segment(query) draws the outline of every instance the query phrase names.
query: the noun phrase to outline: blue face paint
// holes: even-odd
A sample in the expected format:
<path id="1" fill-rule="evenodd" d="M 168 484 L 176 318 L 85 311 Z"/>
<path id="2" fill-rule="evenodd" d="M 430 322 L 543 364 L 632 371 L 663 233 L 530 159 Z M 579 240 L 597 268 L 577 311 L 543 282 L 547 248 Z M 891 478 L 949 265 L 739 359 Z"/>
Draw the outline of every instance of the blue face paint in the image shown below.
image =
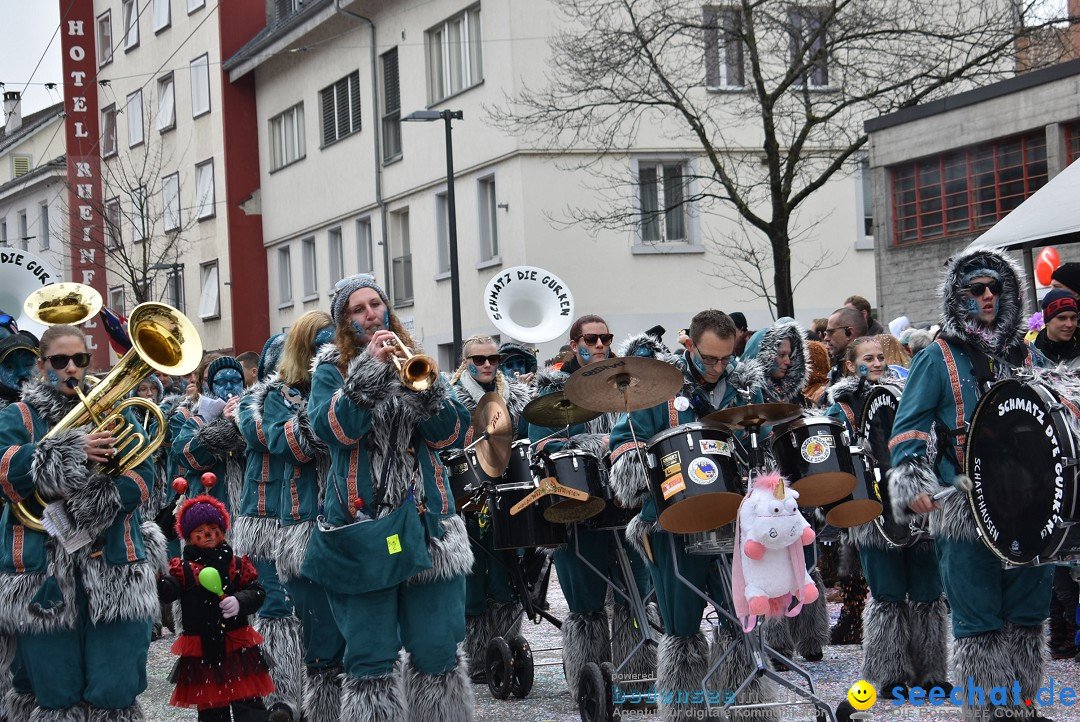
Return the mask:
<path id="1" fill-rule="evenodd" d="M 707 373 L 707 369 L 700 357 L 696 349 L 691 353 L 691 358 L 695 367 L 702 376 L 705 376 Z"/>
<path id="2" fill-rule="evenodd" d="M 366 337 L 366 330 L 360 322 L 356 320 L 352 320 L 351 323 L 353 329 L 362 337 Z"/>
<path id="3" fill-rule="evenodd" d="M 471 376 L 477 377 L 479 373 L 479 369 L 471 362 L 467 364 L 467 368 Z"/>
<path id="4" fill-rule="evenodd" d="M 47 378 L 49 382 L 54 388 L 58 389 L 61 387 L 60 378 L 58 374 L 50 368 L 46 370 Z"/>
<path id="5" fill-rule="evenodd" d="M 384 308 L 383 317 L 383 329 L 390 329 L 390 319 L 389 312 L 388 308 Z"/>
<path id="6" fill-rule="evenodd" d="M 635 349 L 634 356 L 638 357 L 651 358 L 654 356 L 653 351 L 649 347 L 644 345 L 640 345 Z"/>
<path id="7" fill-rule="evenodd" d="M 869 367 L 865 364 L 860 364 L 857 369 L 858 375 L 862 377 L 866 377 L 869 372 Z"/>
<path id="8" fill-rule="evenodd" d="M 966 301 L 966 306 L 968 315 L 972 317 L 978 317 L 980 310 L 980 305 L 978 300 L 973 298 L 967 298 Z"/>
<path id="9" fill-rule="evenodd" d="M 0 366 L 0 383 L 11 389 L 19 389 L 23 383 L 33 378 L 36 367 L 36 358 L 31 351 L 23 349 L 16 349 L 9 353 Z"/>
<path id="10" fill-rule="evenodd" d="M 515 356 L 506 360 L 502 365 L 503 373 L 511 376 L 526 373 L 528 368 L 528 362 L 522 356 Z"/>
<path id="11" fill-rule="evenodd" d="M 218 398 L 225 400 L 231 397 L 241 395 L 244 387 L 242 374 L 236 370 L 231 368 L 227 368 L 217 372 L 214 377 L 212 387 L 212 394 Z"/>
<path id="12" fill-rule="evenodd" d="M 589 351 L 587 347 L 583 345 L 579 345 L 578 350 L 578 354 L 580 361 L 582 365 L 588 364 L 592 360 L 592 355 Z"/>

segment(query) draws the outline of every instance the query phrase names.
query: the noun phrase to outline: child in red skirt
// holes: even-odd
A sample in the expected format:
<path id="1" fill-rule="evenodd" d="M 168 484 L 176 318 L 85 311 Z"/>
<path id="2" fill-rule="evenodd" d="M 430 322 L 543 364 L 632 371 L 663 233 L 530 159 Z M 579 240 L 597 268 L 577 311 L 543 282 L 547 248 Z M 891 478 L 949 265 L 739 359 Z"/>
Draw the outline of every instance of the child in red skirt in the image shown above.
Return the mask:
<path id="1" fill-rule="evenodd" d="M 230 722 L 230 708 L 235 722 L 266 722 L 268 715 L 261 698 L 275 690 L 259 648 L 262 638 L 248 623 L 248 615 L 255 613 L 263 603 L 265 592 L 258 580 L 256 570 L 247 557 L 236 558 L 224 538 L 229 522 L 228 514 L 221 502 L 205 494 L 184 501 L 176 515 L 177 532 L 187 541 L 182 557 L 171 559 L 169 574 L 158 579 L 158 591 L 161 601 L 168 603 L 180 598 L 183 631 L 171 649 L 179 658 L 170 678 L 176 685 L 170 704 L 182 708 L 197 708 L 199 722 Z M 221 581 L 221 590 L 210 591 L 200 583 L 200 572 L 205 568 L 215 568 Z"/>

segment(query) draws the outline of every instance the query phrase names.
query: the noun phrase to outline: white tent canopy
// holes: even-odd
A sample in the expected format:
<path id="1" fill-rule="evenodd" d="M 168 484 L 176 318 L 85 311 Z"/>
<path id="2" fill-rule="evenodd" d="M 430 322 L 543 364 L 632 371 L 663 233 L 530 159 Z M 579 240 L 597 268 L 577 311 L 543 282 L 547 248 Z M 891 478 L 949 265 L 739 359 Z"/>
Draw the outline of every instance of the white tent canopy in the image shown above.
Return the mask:
<path id="1" fill-rule="evenodd" d="M 1013 249 L 1027 248 L 1080 241 L 1080 159 L 1071 164 L 996 224 L 970 244 L 966 250 L 984 248 Z"/>

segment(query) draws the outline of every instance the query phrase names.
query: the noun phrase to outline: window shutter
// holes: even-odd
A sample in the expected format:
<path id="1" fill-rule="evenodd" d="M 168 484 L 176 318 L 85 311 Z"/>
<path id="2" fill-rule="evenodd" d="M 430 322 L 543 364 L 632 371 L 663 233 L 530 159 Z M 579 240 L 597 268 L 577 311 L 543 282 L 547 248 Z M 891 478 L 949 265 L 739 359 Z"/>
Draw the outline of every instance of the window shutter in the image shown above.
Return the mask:
<path id="1" fill-rule="evenodd" d="M 14 168 L 14 177 L 18 177 L 27 174 L 31 170 L 30 165 L 31 160 L 29 156 L 14 156 L 13 160 Z"/>
<path id="2" fill-rule="evenodd" d="M 361 106 L 359 80 L 359 74 L 358 71 L 348 76 L 350 109 L 351 122 L 350 127 L 350 132 L 359 132 L 361 128 Z"/>
<path id="3" fill-rule="evenodd" d="M 332 86 L 322 92 L 321 96 L 322 114 L 322 126 L 323 144 L 325 145 L 336 139 L 335 127 L 335 106 L 334 102 L 335 88 Z"/>
<path id="4" fill-rule="evenodd" d="M 719 64 L 719 30 L 718 25 L 719 19 L 717 9 L 713 7 L 704 7 L 703 12 L 706 81 L 706 87 L 718 87 L 721 82 Z"/>
<path id="5" fill-rule="evenodd" d="M 383 55 L 383 73 L 385 113 L 389 114 L 400 110 L 400 93 L 399 82 L 397 49 L 396 48 Z"/>

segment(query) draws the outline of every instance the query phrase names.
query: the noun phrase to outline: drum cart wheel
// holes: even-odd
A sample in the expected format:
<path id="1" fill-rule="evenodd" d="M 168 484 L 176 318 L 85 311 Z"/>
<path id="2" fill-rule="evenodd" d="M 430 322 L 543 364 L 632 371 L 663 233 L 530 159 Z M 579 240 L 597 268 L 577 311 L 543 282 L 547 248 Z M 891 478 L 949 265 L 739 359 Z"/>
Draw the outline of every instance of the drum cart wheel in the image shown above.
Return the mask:
<path id="1" fill-rule="evenodd" d="M 613 684 L 609 668 L 607 676 L 600 665 L 589 661 L 582 670 L 578 688 L 577 700 L 582 722 L 612 722 L 616 719 L 613 701 Z"/>
<path id="2" fill-rule="evenodd" d="M 526 698 L 532 689 L 534 678 L 534 663 L 530 646 L 525 638 L 519 635 L 508 640 L 512 655 L 511 692 L 515 696 L 521 699 Z"/>
<path id="3" fill-rule="evenodd" d="M 514 674 L 513 652 L 505 639 L 501 637 L 493 637 L 488 644 L 485 656 L 485 666 L 487 674 L 487 682 L 490 693 L 497 699 L 504 700 L 508 699 L 512 690 Z"/>

